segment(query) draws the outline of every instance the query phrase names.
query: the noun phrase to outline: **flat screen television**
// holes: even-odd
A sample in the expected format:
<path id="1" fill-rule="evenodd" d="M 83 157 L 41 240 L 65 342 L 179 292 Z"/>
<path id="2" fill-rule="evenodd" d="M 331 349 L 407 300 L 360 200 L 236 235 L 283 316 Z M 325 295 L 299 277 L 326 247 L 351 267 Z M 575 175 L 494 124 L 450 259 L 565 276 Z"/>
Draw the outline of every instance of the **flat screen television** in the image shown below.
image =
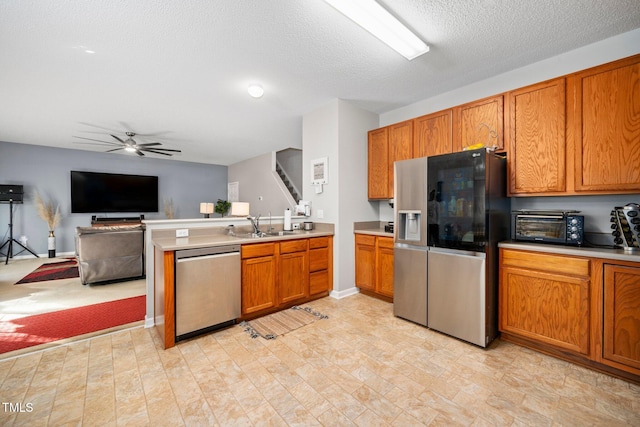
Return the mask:
<path id="1" fill-rule="evenodd" d="M 139 213 L 148 212 L 158 212 L 158 176 L 132 175 L 77 171 L 71 171 L 71 213 L 82 213 L 135 212 Z"/>

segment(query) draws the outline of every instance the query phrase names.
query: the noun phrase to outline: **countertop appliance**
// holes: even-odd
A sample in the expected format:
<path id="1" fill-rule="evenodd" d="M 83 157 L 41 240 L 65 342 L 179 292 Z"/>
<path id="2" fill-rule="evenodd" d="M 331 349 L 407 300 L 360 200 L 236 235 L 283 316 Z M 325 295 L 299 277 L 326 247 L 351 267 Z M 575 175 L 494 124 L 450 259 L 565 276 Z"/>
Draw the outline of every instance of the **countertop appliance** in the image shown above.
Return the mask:
<path id="1" fill-rule="evenodd" d="M 462 152 L 429 157 L 427 185 L 429 204 L 427 223 L 428 237 L 427 323 L 428 327 L 482 347 L 488 346 L 498 334 L 498 242 L 509 237 L 510 199 L 506 197 L 506 159 L 482 148 Z"/>
<path id="2" fill-rule="evenodd" d="M 427 157 L 394 162 L 394 192 L 395 196 L 394 211 L 394 297 L 393 307 L 394 315 L 427 327 L 427 170 Z"/>
<path id="3" fill-rule="evenodd" d="M 175 305 L 176 341 L 186 339 L 216 329 L 234 324 L 241 314 L 241 273 L 240 244 L 226 246 L 180 250 L 176 251 Z"/>
<path id="4" fill-rule="evenodd" d="M 623 207 L 615 207 L 611 212 L 611 227 L 615 245 L 622 248 L 626 251 L 635 251 L 640 250 L 640 204 L 634 203 L 629 203 Z"/>
<path id="5" fill-rule="evenodd" d="M 511 240 L 547 243 L 555 243 L 567 245 L 582 245 L 584 241 L 584 216 L 578 214 L 581 212 L 573 210 L 568 211 L 556 210 L 520 210 L 512 212 L 511 221 Z"/>

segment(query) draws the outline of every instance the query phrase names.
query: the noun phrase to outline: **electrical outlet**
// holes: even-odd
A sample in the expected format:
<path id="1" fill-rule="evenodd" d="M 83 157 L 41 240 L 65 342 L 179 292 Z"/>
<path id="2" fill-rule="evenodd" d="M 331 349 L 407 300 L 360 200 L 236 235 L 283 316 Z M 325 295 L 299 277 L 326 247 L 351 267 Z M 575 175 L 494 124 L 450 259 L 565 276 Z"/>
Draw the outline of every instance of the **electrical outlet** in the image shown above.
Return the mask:
<path id="1" fill-rule="evenodd" d="M 299 230 L 300 228 L 300 224 L 298 223 L 294 223 L 292 224 L 293 230 Z"/>
<path id="2" fill-rule="evenodd" d="M 318 209 L 316 212 L 318 218 L 320 219 L 324 218 L 324 211 L 322 209 Z"/>
<path id="3" fill-rule="evenodd" d="M 188 237 L 189 235 L 189 229 L 180 229 L 176 230 L 176 237 Z"/>

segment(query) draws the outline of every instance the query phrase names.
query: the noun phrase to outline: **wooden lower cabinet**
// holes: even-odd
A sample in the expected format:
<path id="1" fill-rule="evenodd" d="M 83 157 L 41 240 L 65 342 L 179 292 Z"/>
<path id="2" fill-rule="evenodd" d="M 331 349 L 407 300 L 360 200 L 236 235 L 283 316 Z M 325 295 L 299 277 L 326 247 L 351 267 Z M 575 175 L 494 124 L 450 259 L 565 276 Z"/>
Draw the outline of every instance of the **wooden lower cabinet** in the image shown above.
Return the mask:
<path id="1" fill-rule="evenodd" d="M 616 367 L 627 366 L 640 370 L 640 267 L 634 267 L 608 264 L 604 264 L 604 320 L 603 337 L 603 362 Z"/>
<path id="2" fill-rule="evenodd" d="M 500 285 L 500 300 L 499 319 L 501 331 L 512 333 L 544 343 L 565 350 L 585 355 L 589 354 L 589 292 L 590 280 L 589 261 L 579 258 L 519 251 L 503 250 L 501 254 Z"/>
<path id="3" fill-rule="evenodd" d="M 525 250 L 500 248 L 499 325 L 503 340 L 509 341 L 604 372 L 629 380 L 640 384 L 640 263 L 588 257 L 562 255 Z"/>
<path id="4" fill-rule="evenodd" d="M 355 282 L 357 287 L 364 293 L 375 296 L 379 296 L 388 301 L 392 301 L 393 295 L 393 238 L 389 237 L 360 234 L 355 234 Z"/>
<path id="5" fill-rule="evenodd" d="M 278 274 L 279 305 L 286 304 L 304 298 L 308 296 L 308 277 L 309 273 L 308 260 L 308 239 L 303 240 L 297 240 L 279 243 L 280 251 Z"/>
<path id="6" fill-rule="evenodd" d="M 289 240 L 285 241 L 242 245 L 241 251 L 242 265 L 242 318 L 246 319 L 259 316 L 327 295 L 332 285 L 332 236 Z"/>
<path id="7" fill-rule="evenodd" d="M 309 239 L 309 295 L 312 296 L 325 293 L 330 292 L 333 287 L 332 273 L 333 267 L 332 237 L 319 237 Z"/>
<path id="8" fill-rule="evenodd" d="M 377 253 L 378 258 L 377 267 L 377 278 L 378 276 L 376 292 L 391 298 L 393 298 L 394 288 L 394 264 L 393 239 L 385 237 L 378 237 L 378 248 Z"/>
<path id="9" fill-rule="evenodd" d="M 276 295 L 276 274 L 277 272 L 276 243 L 263 243 L 265 244 L 243 245 L 241 249 L 242 283 L 242 300 L 241 309 L 243 315 L 275 307 L 278 303 Z"/>

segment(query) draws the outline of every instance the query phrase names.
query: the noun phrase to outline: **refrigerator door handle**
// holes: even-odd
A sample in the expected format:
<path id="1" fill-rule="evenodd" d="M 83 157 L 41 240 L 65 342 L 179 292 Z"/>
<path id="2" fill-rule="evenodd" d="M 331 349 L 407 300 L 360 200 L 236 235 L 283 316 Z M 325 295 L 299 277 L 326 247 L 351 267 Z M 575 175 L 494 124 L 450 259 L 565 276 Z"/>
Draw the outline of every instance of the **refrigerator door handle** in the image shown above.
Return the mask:
<path id="1" fill-rule="evenodd" d="M 434 252 L 462 256 L 481 258 L 486 259 L 486 253 L 482 252 L 470 251 L 457 249 L 443 248 L 430 246 L 428 249 L 430 252 Z"/>

